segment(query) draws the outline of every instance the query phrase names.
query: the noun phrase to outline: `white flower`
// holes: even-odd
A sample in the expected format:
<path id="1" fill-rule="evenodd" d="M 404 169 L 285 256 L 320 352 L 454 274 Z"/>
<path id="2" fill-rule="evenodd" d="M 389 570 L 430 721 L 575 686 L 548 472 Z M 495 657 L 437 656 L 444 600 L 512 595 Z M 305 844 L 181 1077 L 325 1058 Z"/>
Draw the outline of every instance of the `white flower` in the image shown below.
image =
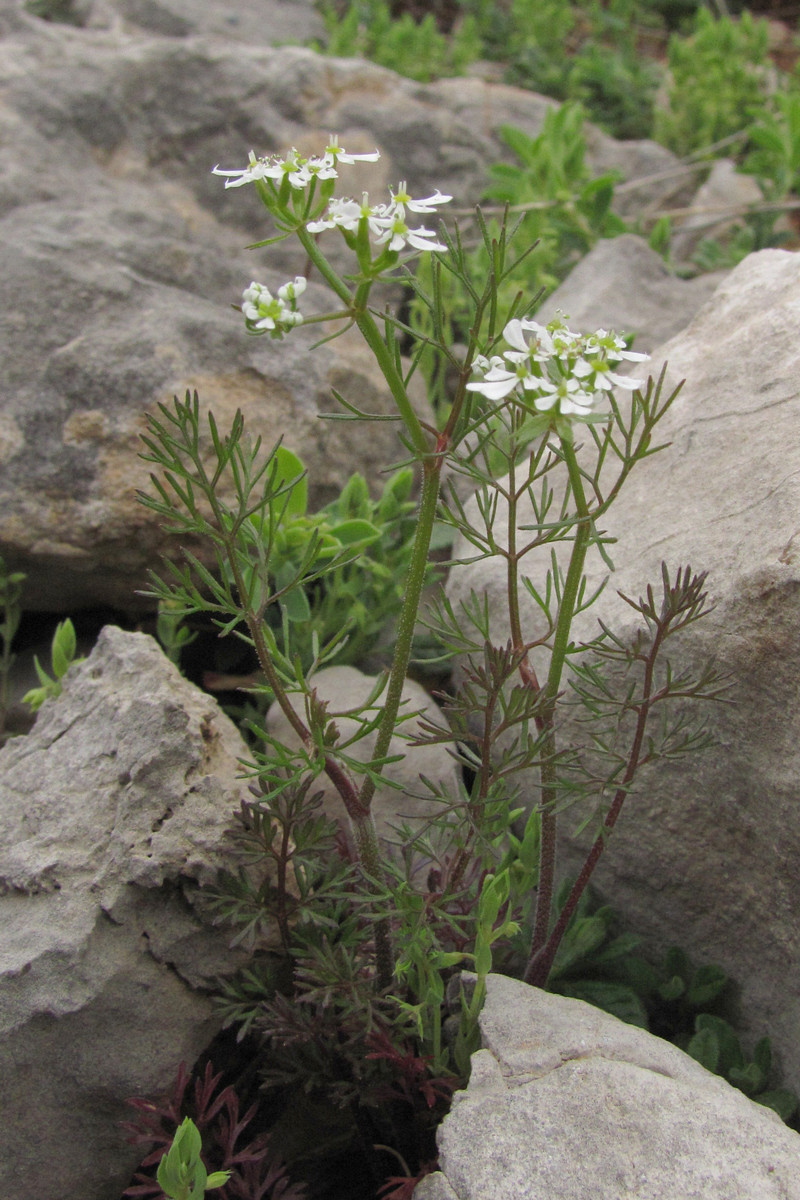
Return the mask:
<path id="1" fill-rule="evenodd" d="M 307 289 L 307 279 L 302 276 L 297 276 L 294 280 L 282 285 L 278 290 L 278 296 L 281 300 L 292 302 Z"/>
<path id="2" fill-rule="evenodd" d="M 263 158 L 257 159 L 252 149 L 249 153 L 249 167 L 239 170 L 221 170 L 218 165 L 212 169 L 212 173 L 221 176 L 230 176 L 225 181 L 225 188 L 238 187 L 255 180 L 267 177 L 274 177 L 273 172 L 274 168 L 269 160 Z"/>
<path id="3" fill-rule="evenodd" d="M 553 341 L 548 329 L 532 320 L 523 318 L 510 321 L 504 329 L 503 336 L 507 343 L 512 346 L 512 351 L 504 353 L 507 360 L 519 362 L 527 358 L 537 362 L 546 362 L 555 352 Z M 527 330 L 534 334 L 533 339 L 526 339 L 524 335 Z"/>
<path id="4" fill-rule="evenodd" d="M 291 187 L 296 190 L 304 190 L 315 177 L 322 180 L 338 178 L 337 164 L 349 164 L 359 161 L 376 161 L 380 157 L 378 151 L 367 154 L 349 154 L 338 145 L 338 138 L 333 134 L 322 157 L 304 158 L 294 147 L 283 157 L 277 155 L 259 158 L 250 150 L 248 167 L 240 170 L 221 170 L 218 165 L 213 168 L 212 173 L 226 177 L 225 188 L 238 187 L 256 180 L 268 178 L 279 182 L 286 176 Z"/>
<path id="5" fill-rule="evenodd" d="M 516 371 L 509 371 L 502 364 L 502 360 L 498 358 L 492 358 L 492 364 L 485 373 L 483 379 L 467 384 L 467 390 L 477 391 L 491 401 L 502 399 L 516 389 L 520 379 Z"/>
<path id="6" fill-rule="evenodd" d="M 572 377 L 564 376 L 554 383 L 547 380 L 539 380 L 539 389 L 542 394 L 534 399 L 534 405 L 538 411 L 549 411 L 557 402 L 560 415 L 586 416 L 590 412 L 595 397 L 581 388 L 578 380 Z"/>
<path id="7" fill-rule="evenodd" d="M 585 339 L 585 351 L 590 354 L 598 351 L 614 362 L 621 360 L 634 361 L 646 361 L 650 355 L 626 349 L 626 344 L 623 338 L 613 333 L 610 333 L 603 329 L 599 329 L 594 333 L 587 335 Z"/>
<path id="8" fill-rule="evenodd" d="M 500 357 L 476 357 L 473 370 L 483 378 L 467 384 L 468 389 L 480 393 L 492 401 L 502 400 L 513 393 L 540 412 L 557 411 L 559 415 L 586 419 L 590 415 L 594 404 L 614 386 L 635 389 L 639 383 L 613 371 L 612 367 L 624 357 L 640 362 L 648 356 L 625 350 L 625 342 L 617 335 L 601 329 L 590 335 L 575 333 L 567 327 L 563 314 L 544 326 L 528 318 L 514 319 L 507 323 L 502 335 L 508 347 Z"/>
<path id="9" fill-rule="evenodd" d="M 308 224 L 307 229 L 312 235 L 337 226 L 350 233 L 357 233 L 362 220 L 366 218 L 370 237 L 379 245 L 388 245 L 389 250 L 398 251 L 407 245 L 422 251 L 445 251 L 447 247 L 438 241 L 434 232 L 424 228 L 410 229 L 405 220 L 405 208 L 415 212 L 435 212 L 435 205 L 447 202 L 452 198 L 438 191 L 433 195 L 421 200 L 413 200 L 408 193 L 405 183 L 400 183 L 397 192 L 390 192 L 391 203 L 370 204 L 368 194 L 363 192 L 360 206 L 355 200 L 332 198 L 324 215 Z"/>
<path id="10" fill-rule="evenodd" d="M 408 192 L 406 181 L 401 181 L 396 192 L 391 192 L 392 203 L 396 211 L 403 217 L 406 208 L 415 213 L 430 213 L 436 211 L 436 206 L 450 201 L 452 196 L 442 194 L 438 189 L 433 196 L 415 201 Z"/>
<path id="11" fill-rule="evenodd" d="M 295 309 L 295 300 L 306 288 L 306 279 L 299 276 L 292 281 L 279 287 L 278 294 L 275 298 L 266 286 L 253 281 L 243 293 L 242 309 L 249 331 L 257 333 L 269 332 L 272 337 L 279 337 L 303 321 L 302 314 Z"/>
<path id="12" fill-rule="evenodd" d="M 489 359 L 482 355 L 477 355 L 473 361 L 473 370 L 485 375 L 491 368 L 503 368 L 504 364 L 503 359 L 499 356 L 493 356 Z"/>
<path id="13" fill-rule="evenodd" d="M 376 223 L 381 227 L 381 232 L 377 240 L 378 245 L 388 243 L 387 248 L 391 251 L 400 251 L 406 244 L 423 251 L 446 251 L 447 247 L 440 242 L 430 240 L 436 238 L 436 232 L 424 228 L 410 229 L 405 222 L 403 214 L 396 210 L 385 218 L 379 218 Z"/>
<path id="14" fill-rule="evenodd" d="M 338 140 L 338 135 L 333 134 L 330 138 L 325 150 L 325 155 L 332 161 L 333 165 L 340 163 L 346 165 L 350 165 L 358 161 L 375 162 L 379 160 L 380 155 L 377 149 L 373 152 L 362 154 L 352 154 L 339 147 Z"/>
<path id="15" fill-rule="evenodd" d="M 640 386 L 640 382 L 632 378 L 616 374 L 611 368 L 611 364 L 602 359 L 593 359 L 587 364 L 591 372 L 593 386 L 604 391 L 610 391 L 615 387 L 620 387 L 629 390 L 634 390 Z"/>
<path id="16" fill-rule="evenodd" d="M 351 199 L 342 199 L 334 198 L 329 201 L 326 218 L 308 223 L 307 228 L 309 232 L 314 233 L 338 226 L 353 233 L 357 232 L 361 218 L 366 218 L 370 232 L 376 239 L 384 233 L 383 223 L 391 212 L 388 205 L 370 205 L 368 194 L 363 192 L 361 204 Z"/>

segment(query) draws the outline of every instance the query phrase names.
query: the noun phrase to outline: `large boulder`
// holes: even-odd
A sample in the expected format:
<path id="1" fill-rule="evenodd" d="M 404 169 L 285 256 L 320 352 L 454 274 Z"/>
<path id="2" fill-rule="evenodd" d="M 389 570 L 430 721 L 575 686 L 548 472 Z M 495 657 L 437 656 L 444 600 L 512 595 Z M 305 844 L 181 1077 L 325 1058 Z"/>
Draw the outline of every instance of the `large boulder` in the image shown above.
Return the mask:
<path id="1" fill-rule="evenodd" d="M 0 83 L 4 128 L 0 157 L 0 324 L 5 376 L 0 408 L 0 548 L 11 566 L 28 572 L 25 607 L 60 610 L 109 604 L 127 611 L 145 603 L 135 595 L 165 547 L 158 520 L 135 502 L 147 470 L 136 458 L 146 414 L 195 386 L 223 427 L 237 406 L 268 444 L 280 433 L 308 465 L 314 504 L 331 498 L 355 469 L 369 475 L 403 455 L 392 423 L 344 427 L 316 419 L 332 407 L 332 388 L 366 410 L 385 413 L 391 400 L 376 367 L 352 333 L 309 354 L 312 330 L 298 329 L 283 343 L 247 338 L 241 320 L 229 309 L 253 277 L 273 286 L 305 269 L 293 240 L 254 255 L 242 247 L 270 232 L 254 189 L 225 189 L 210 168 L 243 166 L 249 151 L 320 150 L 333 130 L 351 151 L 381 149 L 381 163 L 352 166 L 342 188 L 385 196 L 387 185 L 405 178 L 414 193 L 441 188 L 466 206 L 480 199 L 491 163 L 510 154 L 499 133 L 506 122 L 536 134 L 552 101 L 519 89 L 468 78 L 422 85 L 361 60 L 325 58 L 307 48 L 270 44 L 321 32 L 310 4 L 284 0 L 196 6 L 184 0 L 97 0 L 74 7 L 83 23 L 74 26 L 41 21 L 15 2 L 0 11 Z M 590 129 L 590 161 L 599 170 L 616 164 L 627 177 L 662 175 L 675 159 L 655 143 L 621 143 Z M 329 297 L 312 279 L 306 298 L 310 312 L 329 306 Z M 673 183 L 654 180 L 641 195 L 666 197 Z"/>
<path id="2" fill-rule="evenodd" d="M 414 1200 L 618 1200 L 626 1196 L 648 1200 L 798 1200 L 800 1196 L 800 1139 L 770 1110 L 756 1104 L 671 1045 L 582 1002 L 552 995 L 502 976 L 489 976 L 485 1006 L 480 1019 L 482 1047 L 473 1057 L 468 1090 L 456 1094 L 438 1134 L 440 1170 L 422 1181 L 414 1191 Z"/>
<path id="3" fill-rule="evenodd" d="M 3 1200 L 113 1200 L 128 1183 L 141 1154 L 126 1144 L 117 1123 L 130 1115 L 125 1099 L 167 1091 L 182 1060 L 192 1064 L 221 1026 L 207 990 L 209 977 L 231 973 L 241 962 L 240 952 L 229 950 L 230 935 L 213 928 L 204 902 L 204 886 L 213 881 L 227 854 L 223 836 L 248 789 L 238 774 L 247 747 L 215 701 L 181 678 L 150 637 L 106 626 L 88 660 L 70 669 L 61 698 L 45 702 L 32 733 L 9 742 L 0 753 L 0 1142 Z"/>
<path id="4" fill-rule="evenodd" d="M 670 655 L 676 670 L 698 671 L 710 659 L 732 679 L 731 702 L 704 709 L 716 746 L 694 758 L 653 764 L 628 799 L 592 882 L 655 952 L 677 942 L 698 962 L 718 962 L 738 983 L 743 1022 L 755 1038 L 769 1033 L 781 1059 L 787 1086 L 800 1086 L 800 945 L 796 915 L 800 908 L 800 835 L 796 818 L 800 778 L 800 742 L 796 704 L 800 657 L 800 552 L 797 545 L 800 504 L 800 353 L 797 336 L 800 308 L 798 256 L 767 249 L 740 263 L 686 330 L 657 352 L 647 366 L 655 376 L 668 361 L 667 390 L 685 378 L 686 385 L 659 428 L 657 441 L 673 444 L 636 467 L 603 525 L 618 541 L 609 549 L 617 569 L 598 602 L 575 626 L 578 640 L 596 635 L 598 618 L 627 640 L 634 636 L 637 618 L 616 592 L 639 597 L 649 582 L 659 588 L 661 562 L 709 572 L 707 588 L 716 605 L 713 613 L 675 638 Z M 504 576 L 497 559 L 455 567 L 447 585 L 454 607 L 473 590 L 489 594 L 494 640 L 505 643 Z M 561 873 L 574 873 L 582 858 L 568 837 L 579 816 L 569 812 L 561 817 Z M 523 590 L 523 631 L 536 630 L 542 616 Z M 541 585 L 550 551 L 527 562 L 526 572 Z M 590 588 L 608 573 L 598 555 L 586 564 Z M 500 511 L 493 529 L 498 541 L 507 536 Z M 520 513 L 519 525 L 530 524 L 531 513 Z"/>
<path id="5" fill-rule="evenodd" d="M 742 214 L 749 206 L 763 203 L 764 195 L 755 178 L 738 171 L 734 162 L 728 159 L 719 159 L 712 164 L 708 177 L 698 190 L 692 202 L 693 212 L 678 220 L 671 241 L 671 252 L 676 261 L 688 261 L 704 239 L 725 239 L 735 230 L 743 228 Z"/>

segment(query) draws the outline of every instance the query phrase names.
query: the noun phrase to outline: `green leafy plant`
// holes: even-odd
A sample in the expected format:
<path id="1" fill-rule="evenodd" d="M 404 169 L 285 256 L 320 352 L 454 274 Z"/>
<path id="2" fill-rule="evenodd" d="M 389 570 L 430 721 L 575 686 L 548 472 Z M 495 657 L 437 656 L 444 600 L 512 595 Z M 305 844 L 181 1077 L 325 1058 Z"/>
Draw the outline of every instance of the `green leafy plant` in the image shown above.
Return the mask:
<path id="1" fill-rule="evenodd" d="M 744 222 L 729 237 L 704 239 L 693 256 L 693 262 L 702 271 L 731 269 L 750 253 L 763 249 L 782 245 L 793 235 L 785 229 L 777 231 L 775 227 L 786 200 L 795 200 L 800 192 L 800 96 L 797 92 L 777 93 L 761 111 L 757 120 L 745 129 L 747 152 L 740 169 L 744 173 L 754 176 L 763 194 L 764 204 L 744 214 Z"/>
<path id="2" fill-rule="evenodd" d="M 642 385 L 619 371 L 643 358 L 613 332 L 573 333 L 560 318 L 541 326 L 517 293 L 506 302 L 503 289 L 530 248 L 515 259 L 504 223 L 491 233 L 478 211 L 482 255 L 467 254 L 458 229 L 433 231 L 415 221 L 450 201 L 441 193 L 415 200 L 402 184 L 385 203 L 335 197 L 338 174 L 355 160 L 333 137 L 322 156 L 251 157 L 244 169 L 215 169 L 229 187 L 253 185 L 275 227 L 262 246 L 292 236 L 334 297 L 334 307 L 304 322 L 356 328 L 385 376 L 409 467 L 421 478 L 392 662 L 362 707 L 346 712 L 357 732 L 343 736 L 336 711 L 315 689 L 314 673 L 340 642 L 340 630 L 319 632 L 304 663 L 303 627 L 311 612 L 307 596 L 381 536 L 362 484 L 352 485 L 343 508 L 309 515 L 303 464 L 291 450 L 250 437 L 240 412 L 226 433 L 189 393 L 150 417 L 143 456 L 154 468 L 143 502 L 189 544 L 206 543 L 205 561 L 190 553 L 153 580 L 150 594 L 183 617 L 200 613 L 253 648 L 271 693 L 298 740 L 293 749 L 259 727 L 249 769 L 252 797 L 242 808 L 234 840 L 239 861 L 219 885 L 214 905 L 253 953 L 253 967 L 222 990 L 226 1017 L 261 1037 L 261 1081 L 291 1097 L 278 1146 L 315 1127 L 327 1147 L 364 1145 L 365 1130 L 384 1129 L 414 1177 L 430 1158 L 436 1108 L 466 1070 L 487 971 L 515 939 L 527 982 L 543 986 L 643 761 L 679 757 L 708 744 L 702 727 L 683 711 L 689 701 L 716 699 L 723 687 L 711 666 L 692 676 L 672 671 L 663 654 L 666 643 L 709 611 L 702 573 L 663 567 L 660 587 L 626 599 L 639 618 L 639 634 L 625 643 L 603 626 L 589 644 L 576 646 L 572 623 L 596 598 L 584 574 L 590 553 L 610 568 L 608 513 L 631 472 L 656 449 L 655 430 L 677 393 L 664 395 L 662 378 Z M 425 620 L 446 658 L 460 657 L 460 682 L 445 703 L 445 720 L 426 713 L 410 732 L 402 695 L 437 521 L 467 541 L 470 557 L 497 559 L 505 578 L 507 632 L 498 637 L 487 599 L 475 596 L 457 612 L 442 592 Z M 397 737 L 418 745 L 444 743 L 465 776 L 450 787 L 421 777 L 412 787 L 430 801 L 433 815 L 420 825 L 398 819 L 390 839 L 378 839 L 372 803 Z M 298 276 L 276 292 L 254 282 L 243 293 L 244 328 L 253 336 L 298 336 L 305 279 Z M 409 380 L 431 346 L 456 376 L 452 404 L 438 429 L 421 420 L 409 398 Z M 570 805 L 580 805 L 592 845 L 562 905 L 555 902 L 558 827 Z M 401 271 L 428 312 L 429 336 L 370 304 L 372 285 Z M 450 344 L 442 280 L 452 275 L 471 306 L 464 346 Z M 460 994 L 455 1032 L 442 1017 L 449 983 L 462 966 L 476 969 L 477 988 Z M 375 1099 L 400 1063 L 406 1064 L 401 1108 L 384 1113 Z M 316 781 L 325 776 L 347 812 L 347 829 L 323 815 Z M 564 705 L 582 711 L 594 727 L 588 740 L 564 738 Z M 574 219 L 585 237 L 607 206 L 597 188 Z M 324 251 L 328 231 L 343 239 L 354 268 L 342 276 Z M 429 292 L 405 268 L 409 251 L 432 254 Z M 524 628 L 523 594 L 542 616 L 538 634 Z M 340 396 L 345 420 L 379 420 Z M 384 1037 L 382 1060 L 367 1052 L 376 1030 Z M 536 549 L 549 556 L 549 570 L 527 566 Z M 552 128 L 574 133 L 569 109 Z M 500 510 L 508 515 L 507 537 L 494 527 Z M 475 491 L 475 507 L 463 503 L 464 481 Z M 355 752 L 367 734 L 375 740 L 367 756 Z M 534 146 L 519 141 L 535 175 Z M 670 702 L 678 697 L 682 712 L 669 720 Z"/>
<path id="3" fill-rule="evenodd" d="M 439 32 L 434 15 L 430 12 L 418 23 L 408 12 L 393 20 L 389 5 L 383 0 L 354 0 L 342 16 L 335 4 L 325 4 L 322 9 L 328 36 L 325 52 L 331 55 L 346 56 L 360 55 L 410 78 L 425 82 L 441 76 L 461 74 L 466 67 L 480 55 L 480 42 L 474 21 L 468 19 L 462 23 L 454 36 L 448 38 Z"/>
<path id="4" fill-rule="evenodd" d="M 335 499 L 318 512 L 309 513 L 305 469 L 298 456 L 281 445 L 275 453 L 283 474 L 298 480 L 276 526 L 267 532 L 254 517 L 255 535 L 269 537 L 269 571 L 279 603 L 280 622 L 275 622 L 275 637 L 284 654 L 290 649 L 308 669 L 316 657 L 315 647 L 327 646 L 326 662 L 362 663 L 402 607 L 403 589 L 413 543 L 416 507 L 412 498 L 413 472 L 407 467 L 393 473 L 384 485 L 379 498 L 372 500 L 365 478 L 356 472 Z M 317 564 L 323 568 L 317 576 L 309 577 L 308 548 L 314 547 Z M 293 583 L 305 573 L 307 582 L 302 588 Z M 292 623 L 291 637 L 285 636 L 284 622 Z"/>
<path id="5" fill-rule="evenodd" d="M 626 225 L 611 212 L 616 176 L 611 172 L 592 179 L 585 160 L 586 144 L 583 132 L 583 111 L 578 104 L 567 104 L 547 111 L 541 132 L 534 138 L 510 126 L 502 126 L 501 135 L 518 160 L 515 164 L 495 164 L 490 169 L 491 183 L 486 193 L 487 199 L 510 205 L 511 213 L 522 212 L 519 237 L 535 246 L 525 260 L 525 284 L 532 291 L 541 286 L 551 288 L 565 277 L 571 267 L 602 237 L 612 237 L 626 231 Z"/>
<path id="6" fill-rule="evenodd" d="M 744 162 L 743 171 L 756 177 L 766 200 L 783 200 L 791 193 L 800 193 L 800 93 L 794 92 L 778 93 L 774 98 L 775 109 L 762 112 L 756 122 L 748 128 L 748 144 L 752 147 Z"/>
<path id="7" fill-rule="evenodd" d="M 616 138 L 625 139 L 646 138 L 652 136 L 656 93 L 661 81 L 661 74 L 656 64 L 641 55 L 634 46 L 622 50 L 591 42 L 572 59 L 566 87 L 567 97 L 579 101 L 591 120 Z"/>
<path id="8" fill-rule="evenodd" d="M 798 1109 L 799 1100 L 796 1094 L 787 1089 L 776 1089 L 768 1087 L 772 1066 L 772 1054 L 770 1038 L 764 1037 L 755 1046 L 752 1059 L 748 1060 L 743 1052 L 740 1041 L 729 1022 L 720 1017 L 707 1013 L 700 1013 L 695 1020 L 695 1033 L 685 1048 L 687 1053 L 708 1069 L 722 1076 L 754 1101 L 772 1109 L 786 1122 L 791 1121 Z"/>
<path id="9" fill-rule="evenodd" d="M 77 646 L 75 630 L 72 621 L 68 618 L 58 624 L 52 640 L 51 657 L 53 676 L 48 675 L 39 662 L 38 656 L 34 656 L 34 664 L 41 686 L 27 692 L 23 700 L 34 712 L 38 711 L 46 699 L 59 697 L 62 690 L 62 680 L 70 666 L 84 661 L 83 657 L 75 658 Z"/>
<path id="10" fill-rule="evenodd" d="M 534 0 L 513 0 L 507 20 L 500 25 L 494 45 L 490 34 L 491 24 L 485 21 L 479 26 L 487 37 L 487 47 L 508 64 L 507 75 L 509 82 L 561 99 L 567 99 L 570 55 L 570 48 L 576 49 L 575 33 L 577 21 L 576 8 L 566 0 L 544 0 L 541 4 Z"/>
<path id="11" fill-rule="evenodd" d="M 768 29 L 765 21 L 755 19 L 746 11 L 735 21 L 728 17 L 715 18 L 706 8 L 697 11 L 695 32 L 689 39 L 673 35 L 669 44 L 670 87 L 668 107 L 655 113 L 655 138 L 680 154 L 707 146 L 743 129 L 765 111 L 768 94 Z"/>
<path id="12" fill-rule="evenodd" d="M 157 1171 L 157 1180 L 164 1194 L 172 1200 L 201 1200 L 206 1191 L 218 1188 L 227 1182 L 231 1172 L 225 1171 L 208 1174 L 201 1160 L 202 1140 L 194 1123 L 188 1116 L 181 1124 L 175 1134 L 170 1148 L 162 1158 Z"/>
<path id="13" fill-rule="evenodd" d="M 182 615 L 174 611 L 174 607 L 168 600 L 164 600 L 159 603 L 156 625 L 156 636 L 169 660 L 177 666 L 180 665 L 180 661 L 183 650 L 195 641 L 198 633 L 189 629 L 184 623 Z"/>

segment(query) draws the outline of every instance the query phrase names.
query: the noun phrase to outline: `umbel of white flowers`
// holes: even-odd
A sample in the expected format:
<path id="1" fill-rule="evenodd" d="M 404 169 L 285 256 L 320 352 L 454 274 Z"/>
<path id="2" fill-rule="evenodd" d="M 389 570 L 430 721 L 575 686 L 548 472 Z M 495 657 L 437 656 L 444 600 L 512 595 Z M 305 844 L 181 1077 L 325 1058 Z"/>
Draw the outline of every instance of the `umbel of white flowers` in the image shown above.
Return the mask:
<path id="1" fill-rule="evenodd" d="M 390 202 L 370 204 L 368 194 L 363 192 L 361 202 L 348 198 L 331 198 L 325 209 L 305 225 L 310 234 L 338 227 L 344 234 L 355 235 L 364 221 L 371 240 L 376 247 L 396 252 L 408 246 L 415 250 L 443 251 L 447 248 L 436 239 L 436 232 L 422 227 L 410 227 L 406 220 L 406 213 L 435 214 L 438 205 L 449 202 L 453 198 L 438 191 L 427 198 L 415 199 L 408 193 L 406 183 L 402 181 L 396 190 L 390 190 Z M 380 157 L 378 150 L 364 154 L 351 154 L 339 146 L 337 137 L 333 134 L 322 156 L 304 157 L 294 147 L 284 156 L 275 155 L 259 158 L 251 150 L 247 167 L 235 170 L 225 170 L 216 165 L 211 173 L 224 177 L 226 189 L 261 182 L 278 205 L 282 189 L 297 194 L 305 191 L 314 185 L 339 178 L 339 166 L 361 161 L 374 162 Z M 280 337 L 302 321 L 302 315 L 297 309 L 296 300 L 305 288 L 305 281 L 299 277 L 278 289 L 277 297 L 265 285 L 253 281 L 243 294 L 242 310 L 249 331 Z"/>
<path id="2" fill-rule="evenodd" d="M 616 387 L 632 390 L 640 386 L 637 380 L 616 373 L 613 368 L 622 361 L 645 361 L 649 355 L 628 350 L 623 339 L 614 333 L 601 329 L 589 334 L 575 333 L 567 328 L 562 314 L 544 326 L 531 319 L 514 319 L 505 326 L 502 336 L 509 348 L 490 358 L 478 355 L 474 366 L 481 378 L 468 384 L 468 389 L 479 393 L 493 402 L 515 394 L 524 403 L 540 412 L 547 412 L 556 408 L 559 414 L 586 420 L 592 418 L 594 405 L 609 391 Z"/>
<path id="3" fill-rule="evenodd" d="M 512 396 L 538 412 L 585 421 L 605 419 L 594 407 L 612 387 L 637 388 L 637 381 L 616 373 L 614 369 L 621 361 L 644 361 L 649 356 L 628 350 L 622 337 L 603 329 L 587 335 L 569 331 L 562 314 L 545 326 L 527 318 L 510 320 L 502 333 L 508 347 L 499 355 L 476 357 L 474 368 L 479 377 L 467 387 L 494 402 Z M 390 194 L 389 202 L 372 204 L 366 191 L 360 201 L 330 196 L 341 166 L 379 160 L 379 151 L 352 155 L 339 146 L 337 136 L 333 134 L 321 156 L 303 157 L 294 147 L 286 154 L 258 158 L 251 150 L 247 167 L 228 171 L 215 166 L 212 173 L 224 177 L 226 189 L 256 183 L 270 208 L 282 209 L 290 198 L 308 192 L 312 215 L 304 227 L 312 235 L 337 227 L 352 247 L 357 234 L 365 230 L 370 242 L 381 250 L 397 252 L 408 246 L 417 251 L 447 251 L 432 230 L 407 225 L 406 213 L 430 214 L 453 198 L 438 191 L 426 198 L 412 199 L 403 180 Z M 296 301 L 306 288 L 306 278 L 299 276 L 279 288 L 275 297 L 265 285 L 253 281 L 243 293 L 242 310 L 249 332 L 280 338 L 303 320 Z M 322 207 L 311 205 L 318 184 L 324 187 Z"/>

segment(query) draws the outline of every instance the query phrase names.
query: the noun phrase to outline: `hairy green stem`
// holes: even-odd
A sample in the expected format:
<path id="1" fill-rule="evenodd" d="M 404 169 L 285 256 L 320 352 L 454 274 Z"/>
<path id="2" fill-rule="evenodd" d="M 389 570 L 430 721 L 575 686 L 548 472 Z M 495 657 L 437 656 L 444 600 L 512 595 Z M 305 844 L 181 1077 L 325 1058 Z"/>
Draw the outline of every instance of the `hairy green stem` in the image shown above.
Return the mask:
<path id="1" fill-rule="evenodd" d="M 326 281 L 346 304 L 361 333 L 374 355 L 390 389 L 399 413 L 411 438 L 415 450 L 420 457 L 429 454 L 428 438 L 410 402 L 404 383 L 393 358 L 373 318 L 366 308 L 371 282 L 360 285 L 355 298 L 320 250 L 315 239 L 302 227 L 295 231 L 310 260 Z"/>

